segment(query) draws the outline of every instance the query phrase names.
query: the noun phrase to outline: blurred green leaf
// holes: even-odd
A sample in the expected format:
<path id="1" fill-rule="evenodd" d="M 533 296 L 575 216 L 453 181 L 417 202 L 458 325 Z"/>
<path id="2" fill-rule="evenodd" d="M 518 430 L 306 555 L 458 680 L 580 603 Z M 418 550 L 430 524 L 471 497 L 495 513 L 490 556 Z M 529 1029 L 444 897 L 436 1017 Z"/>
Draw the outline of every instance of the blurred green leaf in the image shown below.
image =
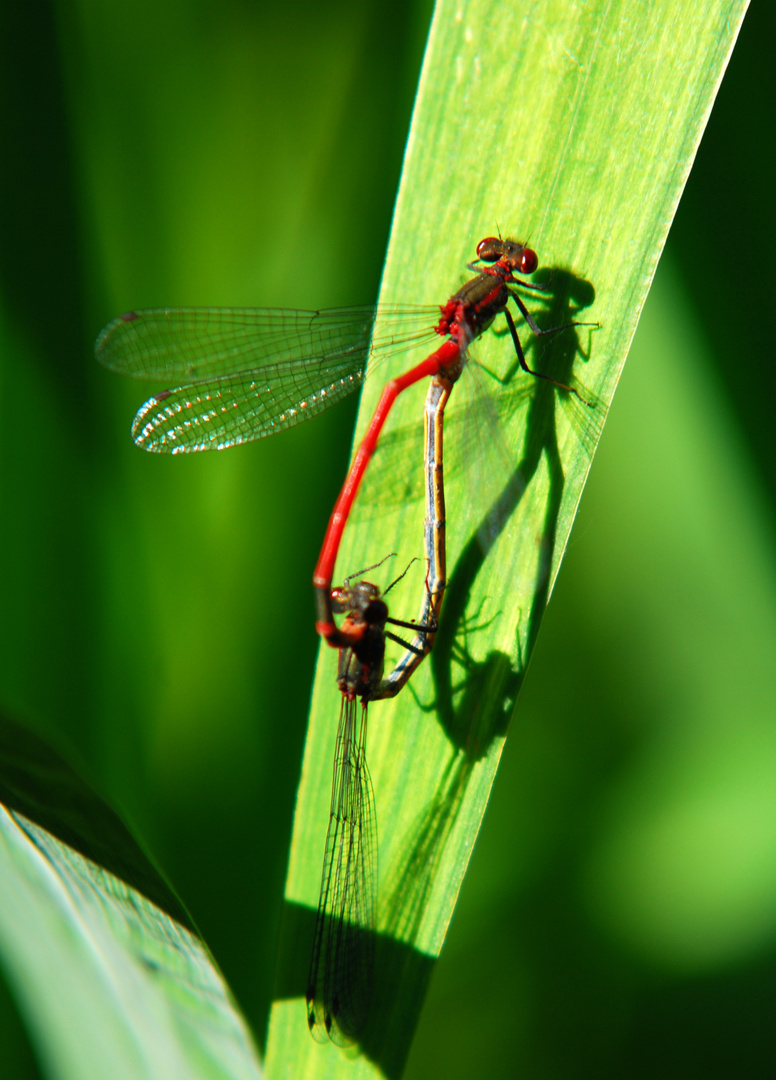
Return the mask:
<path id="1" fill-rule="evenodd" d="M 187 1078 L 194 1080 L 258 1078 L 261 1072 L 249 1032 L 215 963 L 177 899 L 120 820 L 41 739 L 0 716 L 0 957 L 47 1075 L 72 1080 Z"/>

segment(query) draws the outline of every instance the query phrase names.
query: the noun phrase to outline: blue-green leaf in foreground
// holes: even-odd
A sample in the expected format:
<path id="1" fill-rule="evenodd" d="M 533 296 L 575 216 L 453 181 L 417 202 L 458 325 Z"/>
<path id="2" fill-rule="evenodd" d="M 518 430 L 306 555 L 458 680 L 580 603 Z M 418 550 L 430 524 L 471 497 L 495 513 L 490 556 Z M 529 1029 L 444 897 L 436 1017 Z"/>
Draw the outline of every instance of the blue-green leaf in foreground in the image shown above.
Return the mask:
<path id="1" fill-rule="evenodd" d="M 41 739 L 0 717 L 0 960 L 45 1074 L 57 1080 L 170 1080 L 257 1080 L 261 1073 L 251 1038 L 221 974 L 181 905 L 118 818 Z"/>
<path id="2" fill-rule="evenodd" d="M 443 302 L 460 283 L 479 239 L 499 231 L 534 247 L 543 267 L 555 270 L 553 304 L 536 317 L 545 328 L 564 321 L 581 304 L 580 318 L 598 320 L 601 329 L 532 349 L 531 364 L 563 381 L 567 364 L 607 411 L 746 5 L 745 0 L 657 0 L 649 5 L 633 0 L 531 0 L 511 5 L 495 0 L 441 1 L 436 7 L 409 138 L 380 301 Z M 337 701 L 333 657 L 324 648 L 316 680 L 286 887 L 287 914 L 279 994 L 270 1023 L 267 1064 L 271 1077 L 398 1076 L 403 1069 L 433 964 L 441 948 L 496 773 L 503 742 L 566 544 L 591 460 L 591 449 L 549 387 L 535 386 L 527 405 L 514 408 L 503 429 L 513 464 L 494 486 L 503 495 L 497 527 L 483 547 L 477 483 L 453 476 L 447 494 L 449 583 L 434 655 L 398 699 L 371 709 L 369 751 L 381 848 L 375 1002 L 356 1066 L 333 1048 L 315 1046 L 307 1035 L 296 952 L 311 932 L 327 813 Z M 403 561 L 422 554 L 422 513 L 401 505 L 379 516 L 354 522 L 340 556 L 340 577 L 395 550 Z M 477 359 L 501 376 L 509 369 L 508 339 L 492 331 L 477 343 Z M 419 422 L 423 391 L 400 401 L 394 426 Z M 381 388 L 366 381 L 359 427 L 362 432 Z M 451 427 L 464 395 L 456 388 L 448 413 Z M 405 617 L 403 596 L 395 595 L 391 612 Z M 502 394 L 519 393 L 522 376 Z"/>

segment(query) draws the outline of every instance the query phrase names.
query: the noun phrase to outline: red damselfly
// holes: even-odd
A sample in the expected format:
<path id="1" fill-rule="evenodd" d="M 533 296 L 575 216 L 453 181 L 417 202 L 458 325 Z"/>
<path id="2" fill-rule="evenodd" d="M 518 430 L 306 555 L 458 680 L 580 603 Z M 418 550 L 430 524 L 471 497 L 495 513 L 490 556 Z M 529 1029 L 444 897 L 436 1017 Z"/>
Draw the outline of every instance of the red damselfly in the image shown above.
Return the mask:
<path id="1" fill-rule="evenodd" d="M 534 251 L 514 241 L 488 237 L 477 246 L 478 261 L 469 266 L 480 273 L 442 307 L 401 305 L 309 311 L 285 309 L 167 308 L 130 311 L 104 326 L 95 343 L 96 358 L 109 369 L 140 379 L 167 381 L 180 384 L 155 394 L 140 407 L 131 426 L 136 445 L 153 452 L 183 453 L 226 448 L 271 435 L 300 423 L 344 398 L 361 386 L 368 358 L 374 363 L 438 336 L 452 335 L 446 351 L 436 350 L 437 366 L 450 368 L 471 339 L 481 333 L 497 313 L 506 310 L 506 284 L 542 291 L 542 286 L 513 278 L 513 272 L 532 274 L 539 263 Z M 544 336 L 565 328 L 540 329 L 516 292 L 510 293 L 533 333 Z M 540 374 L 528 368 L 511 315 L 505 312 L 521 367 L 535 376 Z"/>
<path id="2" fill-rule="evenodd" d="M 520 297 L 509 287 L 516 285 L 537 289 L 541 287 L 515 279 L 514 273 L 533 274 L 539 262 L 533 250 L 513 240 L 489 237 L 479 243 L 477 250 L 478 260 L 486 265 L 444 305 L 435 332 L 446 339 L 442 345 L 423 361 L 389 382 L 384 389 L 367 430 L 359 446 L 331 516 L 313 579 L 317 598 L 317 631 L 332 645 L 338 645 L 338 631 L 331 612 L 330 596 L 334 567 L 345 526 L 369 462 L 375 451 L 380 434 L 395 401 L 402 392 L 426 377 L 443 375 L 451 386 L 457 381 L 466 363 L 468 346 L 490 326 L 497 314 L 504 313 L 520 365 L 527 372 L 581 398 L 578 391 L 528 367 L 514 321 L 507 305 L 510 299 L 514 301 L 534 334 L 545 336 L 581 324 L 575 323 L 543 330 L 536 323 Z"/>
<path id="3" fill-rule="evenodd" d="M 531 275 L 539 266 L 535 251 L 515 240 L 487 237 L 477 245 L 477 261 L 468 267 L 477 273 L 440 308 L 397 307 L 304 311 L 273 309 L 160 309 L 125 313 L 104 328 L 96 342 L 97 357 L 104 365 L 135 377 L 185 380 L 180 386 L 154 395 L 138 411 L 131 430 L 137 444 L 148 450 L 175 453 L 224 448 L 263 437 L 292 426 L 339 401 L 361 384 L 367 361 L 408 349 L 434 334 L 447 339 L 429 357 L 386 385 L 367 431 L 359 447 L 331 517 L 314 575 L 317 600 L 319 633 L 336 646 L 338 637 L 329 602 L 336 558 L 348 516 L 387 417 L 399 393 L 426 377 L 441 373 L 453 384 L 467 361 L 467 348 L 491 323 L 497 314 L 504 314 L 521 369 L 583 399 L 576 390 L 528 367 L 508 302 L 512 299 L 535 335 L 546 336 L 580 323 L 540 329 L 514 287 L 545 291 L 542 286 L 516 278 L 514 274 Z M 377 317 L 379 333 L 372 335 Z"/>

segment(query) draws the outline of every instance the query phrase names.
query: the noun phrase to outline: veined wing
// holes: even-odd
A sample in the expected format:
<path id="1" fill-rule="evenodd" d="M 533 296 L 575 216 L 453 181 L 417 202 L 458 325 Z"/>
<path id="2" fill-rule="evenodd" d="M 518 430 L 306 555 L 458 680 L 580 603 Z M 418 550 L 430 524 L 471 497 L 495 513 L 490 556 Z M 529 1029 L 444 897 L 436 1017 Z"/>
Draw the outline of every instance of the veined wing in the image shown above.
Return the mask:
<path id="1" fill-rule="evenodd" d="M 373 794 L 366 759 L 367 705 L 343 697 L 336 747 L 332 797 L 314 942 L 307 987 L 307 1011 L 309 1028 L 316 1041 L 323 1042 L 328 1038 L 339 1046 L 349 1046 L 357 1039 L 367 1019 L 372 997 L 375 933 L 376 834 Z"/>
<path id="2" fill-rule="evenodd" d="M 311 361 L 288 361 L 283 364 L 192 383 L 156 394 L 141 406 L 132 423 L 132 437 L 139 446 L 149 451 L 177 453 L 222 449 L 271 435 L 300 423 L 334 404 L 357 389 L 363 379 L 364 357 L 345 357 L 335 362 L 328 361 L 325 368 Z"/>
<path id="3" fill-rule="evenodd" d="M 277 309 L 152 309 L 126 313 L 104 327 L 95 345 L 97 358 L 107 367 L 133 377 L 179 381 L 179 385 L 151 397 L 136 414 L 132 430 L 134 440 L 146 450 L 177 453 L 224 448 L 270 435 L 308 419 L 356 390 L 361 383 L 368 358 L 406 350 L 426 338 L 432 338 L 438 308 L 387 306 L 309 311 Z"/>
<path id="4" fill-rule="evenodd" d="M 217 308 L 173 308 L 136 310 L 117 317 L 103 328 L 95 343 L 96 358 L 109 369 L 138 378 L 177 381 L 194 381 L 253 370 L 265 364 L 368 352 L 377 321 L 379 335 L 372 348 L 378 351 L 417 342 L 439 319 L 438 307 L 385 305 L 312 311 L 285 309 Z"/>
<path id="5" fill-rule="evenodd" d="M 482 511 L 519 461 L 503 444 L 502 429 L 513 420 L 515 413 L 530 409 L 537 392 L 554 393 L 558 405 L 568 419 L 582 453 L 591 458 L 599 439 L 605 415 L 603 403 L 575 377 L 569 377 L 569 384 L 579 391 L 589 405 L 583 404 L 576 396 L 554 388 L 550 391 L 541 388 L 531 376 L 521 376 L 516 385 L 485 395 L 482 377 L 475 381 L 465 372 L 445 414 L 445 479 L 449 486 L 462 475 L 466 474 L 471 506 L 482 504 Z M 423 451 L 423 425 L 420 417 L 415 423 L 383 431 L 374 456 L 373 467 L 368 470 L 351 514 L 352 521 L 376 520 L 397 509 L 422 500 L 424 493 L 424 476 L 421 466 Z M 469 366 L 477 368 L 476 362 L 470 359 Z"/>

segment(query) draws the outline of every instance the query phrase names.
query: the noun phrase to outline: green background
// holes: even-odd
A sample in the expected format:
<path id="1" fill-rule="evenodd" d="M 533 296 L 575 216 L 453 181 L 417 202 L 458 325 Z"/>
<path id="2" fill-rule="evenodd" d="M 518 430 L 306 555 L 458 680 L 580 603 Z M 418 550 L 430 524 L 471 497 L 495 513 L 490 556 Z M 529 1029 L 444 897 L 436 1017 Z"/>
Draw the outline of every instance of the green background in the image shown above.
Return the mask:
<path id="1" fill-rule="evenodd" d="M 135 451 L 127 432 L 145 390 L 96 367 L 92 341 L 106 320 L 129 307 L 174 304 L 327 306 L 375 299 L 429 11 L 428 4 L 346 3 L 268 5 L 181 3 L 7 4 L 0 43 L 0 215 L 0 565 L 3 569 L 0 705 L 50 736 L 136 826 L 185 900 L 262 1042 L 269 1003 L 286 857 L 315 651 L 310 573 L 347 458 L 355 406 L 347 405 L 293 433 L 227 454 L 165 460 Z M 513 727 L 490 808 L 409 1062 L 410 1076 L 772 1076 L 776 922 L 776 592 L 773 552 L 776 441 L 773 437 L 772 293 L 774 233 L 773 12 L 757 2 L 747 19 L 692 173 L 606 429 Z M 37 1075 L 7 991 L 0 989 L 3 1076 Z"/>

